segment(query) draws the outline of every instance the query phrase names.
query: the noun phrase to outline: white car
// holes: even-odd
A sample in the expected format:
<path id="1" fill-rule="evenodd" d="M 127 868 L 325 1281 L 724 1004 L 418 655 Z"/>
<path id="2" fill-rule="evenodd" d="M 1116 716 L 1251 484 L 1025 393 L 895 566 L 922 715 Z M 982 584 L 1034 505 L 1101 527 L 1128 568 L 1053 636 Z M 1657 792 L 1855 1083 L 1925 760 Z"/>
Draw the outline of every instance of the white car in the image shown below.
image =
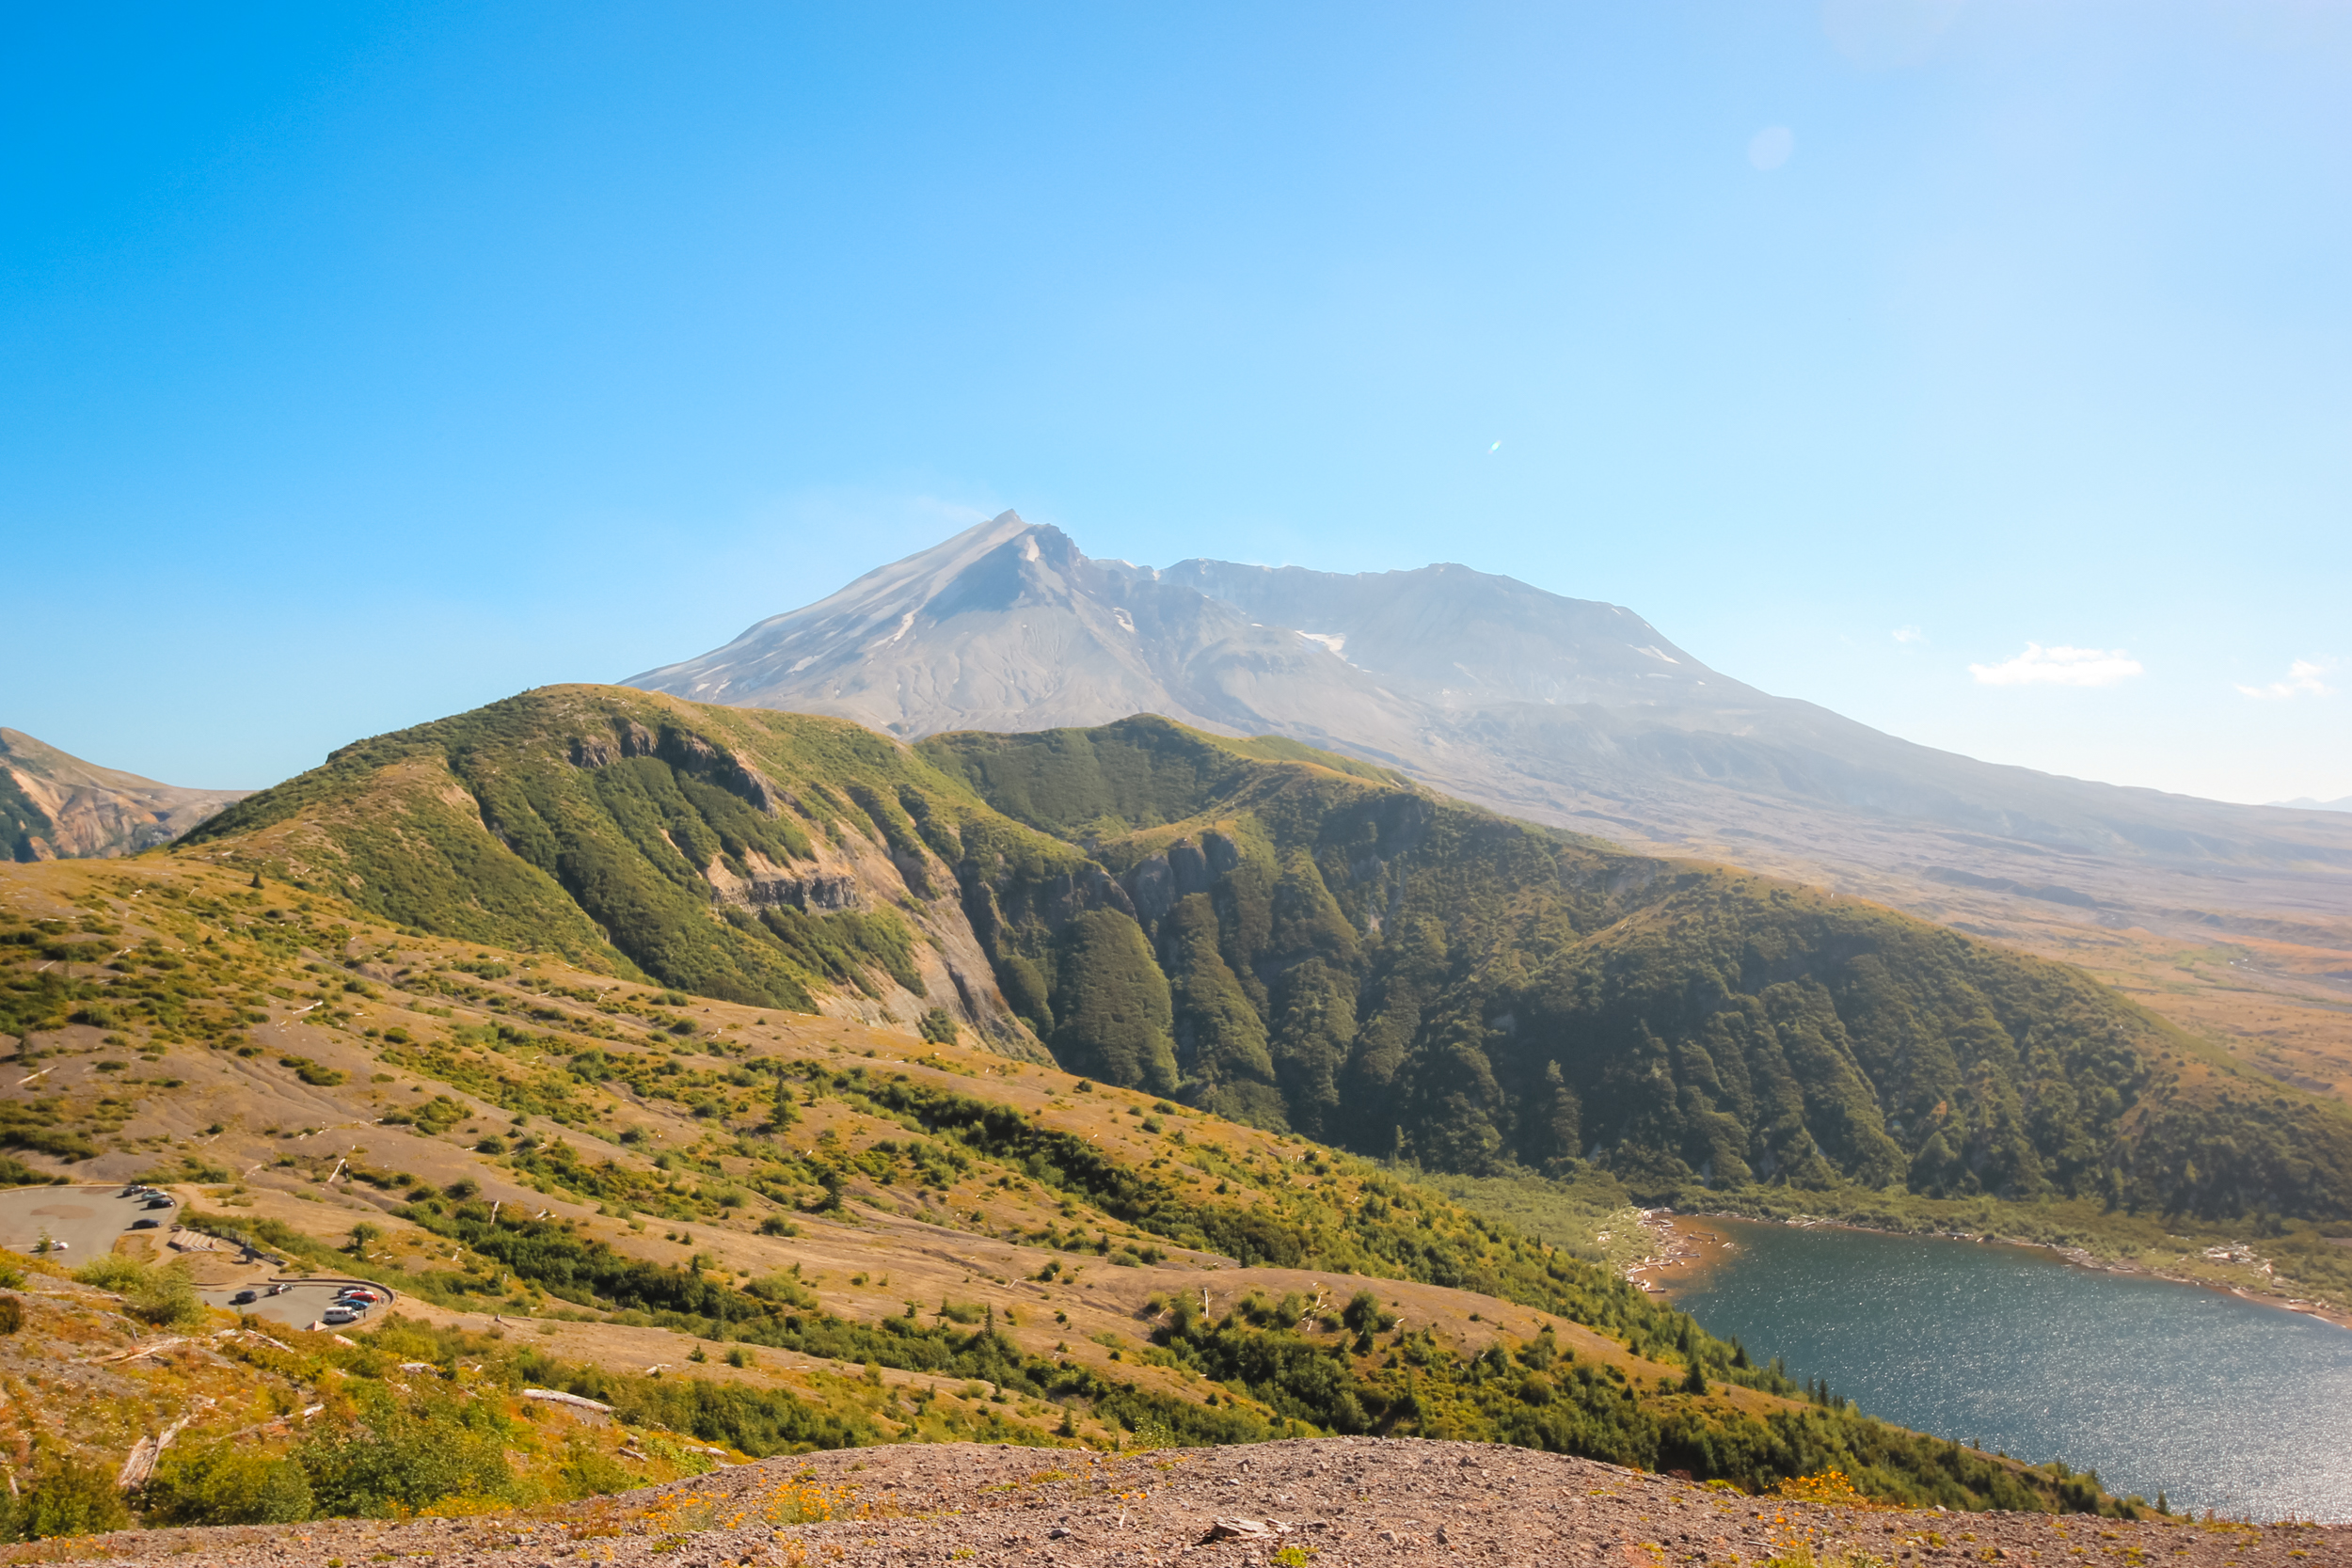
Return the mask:
<path id="1" fill-rule="evenodd" d="M 327 1307 L 321 1320 L 326 1324 L 339 1326 L 358 1322 L 361 1315 L 359 1311 L 346 1306 L 339 1305 Z"/>

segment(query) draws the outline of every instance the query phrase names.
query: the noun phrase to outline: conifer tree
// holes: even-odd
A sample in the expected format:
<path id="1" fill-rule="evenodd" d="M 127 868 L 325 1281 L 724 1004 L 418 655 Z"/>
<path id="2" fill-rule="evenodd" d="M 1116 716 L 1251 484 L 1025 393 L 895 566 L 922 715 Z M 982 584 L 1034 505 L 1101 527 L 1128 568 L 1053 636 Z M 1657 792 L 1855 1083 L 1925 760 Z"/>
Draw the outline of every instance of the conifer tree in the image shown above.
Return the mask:
<path id="1" fill-rule="evenodd" d="M 792 1086 L 787 1075 L 779 1069 L 775 1077 L 771 1106 L 768 1119 L 770 1129 L 779 1131 L 799 1120 L 799 1111 L 794 1102 Z"/>

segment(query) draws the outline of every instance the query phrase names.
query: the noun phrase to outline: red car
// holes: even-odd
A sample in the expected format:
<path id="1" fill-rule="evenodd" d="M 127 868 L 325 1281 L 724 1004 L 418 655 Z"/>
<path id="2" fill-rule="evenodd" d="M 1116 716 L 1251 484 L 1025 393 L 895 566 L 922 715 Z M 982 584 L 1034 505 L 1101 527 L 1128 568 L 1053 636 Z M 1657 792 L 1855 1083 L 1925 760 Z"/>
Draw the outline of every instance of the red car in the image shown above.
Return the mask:
<path id="1" fill-rule="evenodd" d="M 365 1288 L 354 1287 L 345 1289 L 338 1293 L 337 1301 L 359 1303 L 373 1305 L 380 1303 L 384 1298 L 377 1292 Z"/>

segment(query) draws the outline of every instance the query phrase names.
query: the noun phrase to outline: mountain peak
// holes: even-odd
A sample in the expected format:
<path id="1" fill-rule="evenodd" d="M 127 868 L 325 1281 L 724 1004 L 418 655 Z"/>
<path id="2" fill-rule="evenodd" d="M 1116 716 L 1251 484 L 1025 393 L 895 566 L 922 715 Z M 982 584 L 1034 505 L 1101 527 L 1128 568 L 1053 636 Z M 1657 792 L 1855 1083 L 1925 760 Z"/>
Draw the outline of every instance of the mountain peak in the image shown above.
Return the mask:
<path id="1" fill-rule="evenodd" d="M 764 620 L 710 655 L 633 676 L 625 684 L 702 701 L 834 714 L 907 738 L 959 728 L 1035 729 L 1098 722 L 1149 711 L 1230 732 L 1232 721 L 1172 689 L 1164 667 L 1251 628 L 1188 590 L 1164 592 L 1127 572 L 1090 562 L 1064 531 L 1007 511 L 931 547 L 867 574 L 818 603 Z"/>
<path id="2" fill-rule="evenodd" d="M 1571 599 L 1454 562 L 1354 576 L 1194 559 L 1166 569 L 1088 558 L 1064 531 L 1006 511 L 931 547 L 869 573 L 818 602 L 765 619 L 709 655 L 633 675 L 625 684 L 703 701 L 837 714 L 909 738 L 949 729 L 1030 730 L 1101 723 L 1148 710 L 1225 733 L 1285 731 L 1391 762 L 1419 743 L 1415 704 L 1453 708 L 1496 702 L 1643 706 L 1704 690 L 1706 701 L 1756 694 L 1714 673 L 1625 608 Z"/>

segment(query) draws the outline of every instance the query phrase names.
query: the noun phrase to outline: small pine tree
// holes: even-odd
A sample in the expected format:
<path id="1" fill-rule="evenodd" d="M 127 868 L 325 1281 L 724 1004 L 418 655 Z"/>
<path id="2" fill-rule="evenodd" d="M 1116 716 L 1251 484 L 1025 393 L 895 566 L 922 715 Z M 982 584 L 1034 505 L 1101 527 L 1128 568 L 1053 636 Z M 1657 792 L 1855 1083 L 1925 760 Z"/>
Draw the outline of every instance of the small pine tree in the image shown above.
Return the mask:
<path id="1" fill-rule="evenodd" d="M 794 1101 L 794 1091 L 789 1079 L 780 1070 L 776 1075 L 771 1105 L 768 1120 L 770 1128 L 780 1129 L 790 1126 L 801 1118 Z"/>
<path id="2" fill-rule="evenodd" d="M 1705 1396 L 1708 1391 L 1708 1386 L 1700 1362 L 1694 1357 L 1689 1362 L 1683 1386 L 1683 1391 L 1693 1396 Z"/>

